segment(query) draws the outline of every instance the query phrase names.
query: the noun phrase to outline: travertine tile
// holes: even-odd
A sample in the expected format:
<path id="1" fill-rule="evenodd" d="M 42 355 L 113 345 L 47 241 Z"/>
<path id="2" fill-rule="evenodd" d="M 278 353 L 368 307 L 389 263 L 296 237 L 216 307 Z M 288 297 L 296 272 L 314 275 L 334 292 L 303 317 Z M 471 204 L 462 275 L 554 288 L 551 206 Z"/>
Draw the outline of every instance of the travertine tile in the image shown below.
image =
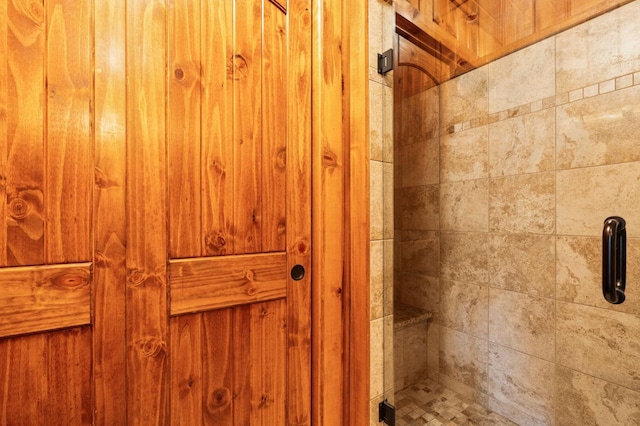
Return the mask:
<path id="1" fill-rule="evenodd" d="M 400 272 L 419 274 L 431 277 L 438 278 L 440 269 L 440 239 L 436 231 L 425 234 L 423 239 L 399 242 L 400 258 L 398 268 Z"/>
<path id="2" fill-rule="evenodd" d="M 444 83 L 440 86 L 441 104 L 441 129 L 446 129 L 455 124 L 473 120 L 480 117 L 486 117 L 488 113 L 488 84 L 487 67 L 484 66 Z"/>
<path id="3" fill-rule="evenodd" d="M 377 54 L 382 53 L 383 33 L 383 5 L 385 4 L 383 0 L 368 0 L 368 21 L 369 31 L 368 35 L 369 57 L 369 67 L 373 68 L 377 70 Z"/>
<path id="4" fill-rule="evenodd" d="M 430 378 L 436 377 L 439 378 L 439 359 L 440 337 L 440 332 L 441 326 L 433 321 L 428 323 L 427 334 L 427 362 L 428 374 Z"/>
<path id="5" fill-rule="evenodd" d="M 489 341 L 550 361 L 554 360 L 555 349 L 554 344 L 555 301 L 551 299 L 535 297 L 520 293 L 491 288 L 489 299 Z"/>
<path id="6" fill-rule="evenodd" d="M 383 295 L 384 299 L 383 304 L 385 317 L 393 313 L 394 280 L 394 240 L 384 240 L 383 243 L 384 258 L 383 277 Z"/>
<path id="7" fill-rule="evenodd" d="M 440 302 L 441 310 L 439 318 L 439 322 L 446 327 L 482 338 L 487 338 L 488 334 L 488 287 L 474 284 L 449 281 L 443 281 L 441 284 L 441 295 Z"/>
<path id="8" fill-rule="evenodd" d="M 440 369 L 441 377 L 445 376 L 462 384 L 478 392 L 486 394 L 487 386 L 487 341 L 441 326 L 440 335 Z"/>
<path id="9" fill-rule="evenodd" d="M 437 87 L 422 92 L 407 99 L 402 100 L 400 106 L 401 122 L 398 130 L 399 140 L 395 141 L 399 146 L 409 144 L 423 142 L 434 137 L 438 134 L 439 116 L 439 99 Z"/>
<path id="10" fill-rule="evenodd" d="M 383 163 L 383 239 L 393 239 L 394 235 L 394 167 L 392 163 Z"/>
<path id="11" fill-rule="evenodd" d="M 491 234 L 489 238 L 489 271 L 490 283 L 492 287 L 524 293 L 534 296 L 553 298 L 555 293 L 555 240 L 553 236 L 525 234 Z"/>
<path id="12" fill-rule="evenodd" d="M 390 162 L 394 161 L 393 157 L 394 151 L 394 116 L 393 87 L 383 86 L 382 91 L 382 160 L 386 162 Z M 378 100 L 374 100 L 374 102 L 380 102 L 379 98 Z"/>
<path id="13" fill-rule="evenodd" d="M 370 415 L 369 424 L 371 426 L 384 426 L 384 423 L 379 422 L 379 405 L 384 399 L 383 395 L 380 395 L 370 400 L 370 410 L 369 417 Z"/>
<path id="14" fill-rule="evenodd" d="M 490 180 L 489 199 L 489 224 L 491 232 L 512 233 L 531 233 L 550 234 L 554 232 L 554 225 L 555 213 L 554 209 L 555 195 L 555 173 L 540 173 L 529 175 L 521 175 Z"/>
<path id="15" fill-rule="evenodd" d="M 384 258 L 383 241 L 370 241 L 370 319 L 377 319 L 383 317 L 383 283 L 383 274 Z"/>
<path id="16" fill-rule="evenodd" d="M 640 160 L 640 152 L 637 148 L 638 135 L 640 131 L 640 85 L 572 103 L 557 108 L 557 169 L 577 168 L 589 166 L 615 164 Z"/>
<path id="17" fill-rule="evenodd" d="M 438 230 L 439 226 L 439 190 L 437 185 L 422 186 L 397 189 L 397 204 L 395 212 L 397 228 L 407 230 Z"/>
<path id="18" fill-rule="evenodd" d="M 370 160 L 383 161 L 383 112 L 382 105 L 378 99 L 382 99 L 383 87 L 381 84 L 375 82 L 369 81 L 369 130 Z"/>
<path id="19" fill-rule="evenodd" d="M 640 425 L 640 393 L 628 389 L 566 368 L 558 367 L 556 371 L 557 392 L 556 411 L 556 425 L 574 425 L 595 426 L 603 425 L 612 426 Z"/>
<path id="20" fill-rule="evenodd" d="M 562 236 L 557 238 L 557 299 L 617 311 L 638 314 L 640 310 L 640 287 L 632 283 L 640 283 L 640 262 L 635 261 L 640 258 L 640 239 L 627 239 L 627 250 L 626 277 L 627 284 L 625 293 L 626 298 L 624 303 L 616 305 L 606 302 L 602 293 L 602 237 L 584 237 Z"/>
<path id="21" fill-rule="evenodd" d="M 557 92 L 564 92 L 614 78 L 640 69 L 640 39 L 636 36 L 640 31 L 640 3 L 632 2 L 627 5 L 564 32 L 555 37 L 556 44 Z"/>
<path id="22" fill-rule="evenodd" d="M 556 331 L 557 345 L 557 363 L 564 366 L 628 388 L 637 392 L 640 391 L 640 343 L 637 338 L 640 327 L 640 316 L 569 303 L 558 302 Z"/>
<path id="23" fill-rule="evenodd" d="M 495 344 L 489 344 L 489 351 L 488 385 L 489 403 L 488 408 L 522 425 L 549 425 L 554 424 L 554 385 L 555 381 L 554 364 Z"/>
<path id="24" fill-rule="evenodd" d="M 553 38 L 549 38 L 497 60 L 488 65 L 489 84 L 489 113 L 492 113 L 515 107 L 555 95 L 555 47 Z"/>
<path id="25" fill-rule="evenodd" d="M 441 247 L 441 280 L 465 282 L 479 284 L 488 284 L 488 269 L 487 252 L 488 246 L 486 233 L 474 233 L 442 232 L 440 245 Z"/>
<path id="26" fill-rule="evenodd" d="M 383 238 L 384 216 L 384 200 L 383 169 L 383 163 L 378 161 L 370 161 L 370 238 L 373 240 L 379 240 Z"/>
<path id="27" fill-rule="evenodd" d="M 383 333 L 384 339 L 382 343 L 384 347 L 384 370 L 383 374 L 384 386 L 384 394 L 392 393 L 395 387 L 394 374 L 394 361 L 395 357 L 393 341 L 394 330 L 393 321 L 393 315 L 384 316 L 383 323 L 384 321 L 384 329 Z"/>
<path id="28" fill-rule="evenodd" d="M 491 177 L 530 173 L 535 173 L 554 170 L 555 140 L 555 112 L 553 108 L 543 110 L 495 123 L 489 126 L 489 157 L 490 161 L 489 172 Z"/>
<path id="29" fill-rule="evenodd" d="M 422 275 L 406 273 L 399 273 L 400 286 L 396 291 L 395 296 L 399 302 L 418 307 L 434 313 L 439 310 L 439 304 L 440 282 L 438 278 L 430 277 Z"/>
<path id="30" fill-rule="evenodd" d="M 379 343 L 383 342 L 384 332 L 384 326 L 383 319 L 381 318 L 370 322 L 370 397 L 372 398 L 383 393 L 384 361 L 383 345 Z"/>
<path id="31" fill-rule="evenodd" d="M 442 184 L 440 188 L 440 222 L 441 230 L 472 231 L 488 231 L 488 179 L 482 179 Z"/>
<path id="32" fill-rule="evenodd" d="M 398 174 L 396 178 L 400 180 L 403 187 L 435 184 L 439 183 L 439 138 L 433 138 L 422 142 L 403 146 L 398 149 L 399 155 L 399 167 L 397 167 Z"/>
<path id="33" fill-rule="evenodd" d="M 484 178 L 488 177 L 488 126 L 482 126 L 473 129 L 456 133 L 441 136 L 440 157 L 440 175 L 441 182 L 447 182 L 468 180 Z"/>
<path id="34" fill-rule="evenodd" d="M 621 216 L 630 224 L 640 222 L 640 162 L 636 162 L 609 166 L 605 166 L 559 171 L 557 175 L 557 234 L 562 235 L 575 235 L 602 236 L 603 221 L 610 216 Z M 640 237 L 640 227 L 627 226 L 627 237 Z"/>

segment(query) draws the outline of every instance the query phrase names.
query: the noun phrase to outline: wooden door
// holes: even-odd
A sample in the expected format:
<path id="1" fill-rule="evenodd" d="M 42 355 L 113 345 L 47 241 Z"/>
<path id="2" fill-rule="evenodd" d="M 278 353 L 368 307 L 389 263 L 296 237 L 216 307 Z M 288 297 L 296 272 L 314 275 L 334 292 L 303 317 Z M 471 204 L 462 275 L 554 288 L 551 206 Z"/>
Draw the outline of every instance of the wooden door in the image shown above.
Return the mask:
<path id="1" fill-rule="evenodd" d="M 0 4 L 0 196 L 0 281 L 0 424 L 159 424 L 274 425 L 310 423 L 310 296 L 311 17 L 309 0 L 127 0 L 124 4 L 107 0 L 13 0 Z M 291 270 L 306 270 L 300 280 L 293 280 Z"/>

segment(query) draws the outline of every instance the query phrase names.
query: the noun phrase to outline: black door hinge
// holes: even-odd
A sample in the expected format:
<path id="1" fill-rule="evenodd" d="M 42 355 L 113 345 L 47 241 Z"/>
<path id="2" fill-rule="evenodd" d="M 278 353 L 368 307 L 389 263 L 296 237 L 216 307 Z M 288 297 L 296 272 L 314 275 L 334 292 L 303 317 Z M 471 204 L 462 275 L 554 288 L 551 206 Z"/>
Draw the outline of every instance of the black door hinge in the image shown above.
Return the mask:
<path id="1" fill-rule="evenodd" d="M 390 49 L 385 52 L 381 54 L 378 54 L 378 73 L 384 75 L 393 69 L 393 49 Z"/>
<path id="2" fill-rule="evenodd" d="M 379 422 L 383 422 L 390 426 L 395 426 L 395 407 L 385 400 L 379 404 Z"/>

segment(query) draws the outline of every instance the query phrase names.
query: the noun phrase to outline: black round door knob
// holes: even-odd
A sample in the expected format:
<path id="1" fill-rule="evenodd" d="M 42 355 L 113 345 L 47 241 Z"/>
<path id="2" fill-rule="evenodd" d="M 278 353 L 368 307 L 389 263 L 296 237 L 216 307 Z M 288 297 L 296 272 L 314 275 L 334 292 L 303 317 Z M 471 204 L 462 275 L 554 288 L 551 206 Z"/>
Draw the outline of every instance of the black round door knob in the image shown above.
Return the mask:
<path id="1" fill-rule="evenodd" d="M 305 274 L 305 269 L 302 265 L 298 264 L 291 269 L 291 278 L 296 281 L 302 280 Z"/>

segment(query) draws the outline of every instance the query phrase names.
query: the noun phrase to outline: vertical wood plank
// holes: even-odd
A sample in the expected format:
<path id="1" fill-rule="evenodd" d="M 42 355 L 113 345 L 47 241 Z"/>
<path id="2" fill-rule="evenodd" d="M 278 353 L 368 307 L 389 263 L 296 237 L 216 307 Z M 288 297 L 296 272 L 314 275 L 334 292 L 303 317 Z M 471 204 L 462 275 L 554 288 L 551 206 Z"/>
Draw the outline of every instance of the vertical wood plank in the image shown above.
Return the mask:
<path id="1" fill-rule="evenodd" d="M 286 43 L 287 30 L 286 16 L 272 2 L 264 2 L 264 37 L 262 57 L 262 82 L 263 104 L 262 116 L 264 169 L 262 174 L 263 214 L 262 252 L 285 251 L 286 238 L 285 203 L 286 178 L 287 108 L 287 70 Z"/>
<path id="2" fill-rule="evenodd" d="M 311 328 L 311 285 L 313 274 L 311 254 L 311 209 L 312 99 L 312 20 L 312 4 L 310 0 L 290 0 L 287 13 L 288 29 L 288 58 L 287 93 L 289 100 L 287 108 L 287 159 L 286 184 L 287 188 L 286 207 L 287 221 L 286 228 L 287 270 L 289 271 L 296 265 L 304 266 L 306 273 L 301 281 L 295 281 L 289 276 L 287 282 L 287 371 L 296 373 L 287 375 L 287 424 L 310 425 L 311 421 Z"/>
<path id="3" fill-rule="evenodd" d="M 168 13 L 168 89 L 168 108 L 167 123 L 169 207 L 169 256 L 173 258 L 196 257 L 201 255 L 201 180 L 200 166 L 201 118 L 200 41 L 201 31 L 201 5 L 200 1 L 182 0 L 171 1 Z"/>
<path id="4" fill-rule="evenodd" d="M 286 424 L 286 316 L 286 302 L 281 300 L 270 302 L 251 304 L 251 361 L 252 415 L 251 424 L 266 426 L 272 425 L 277 426 Z"/>
<path id="5" fill-rule="evenodd" d="M 93 424 L 92 420 L 91 349 L 92 331 L 90 327 L 79 327 L 58 332 L 48 333 L 48 385 L 48 411 L 45 418 L 47 423 L 54 425 L 88 425 Z"/>
<path id="6" fill-rule="evenodd" d="M 90 260 L 91 157 L 90 129 L 91 79 L 91 51 L 92 47 L 91 6 L 89 0 L 52 0 L 47 2 L 48 31 L 47 36 L 47 104 L 45 158 L 46 167 L 45 192 L 46 229 L 45 234 L 45 262 L 50 264 L 86 261 Z"/>
<path id="7" fill-rule="evenodd" d="M 7 85 L 7 97 L 16 101 L 8 111 L 8 122 L 7 161 L 6 177 L 7 181 L 7 210 L 6 223 L 7 227 L 8 265 L 33 265 L 42 264 L 44 259 L 43 163 L 44 113 L 44 64 L 45 44 L 44 39 L 45 17 L 45 9 L 42 1 L 17 0 L 7 3 L 9 27 L 8 36 L 8 55 L 9 81 Z"/>
<path id="8" fill-rule="evenodd" d="M 344 405 L 345 409 L 344 424 L 357 424 L 370 416 L 370 347 L 369 332 L 370 328 L 369 273 L 369 242 L 370 238 L 369 221 L 370 184 L 369 161 L 369 114 L 367 48 L 368 22 L 367 1 L 359 1 L 357 5 L 344 2 L 344 13 L 350 17 L 343 25 L 344 39 L 350 53 L 344 56 L 344 67 L 346 71 L 344 108 L 345 112 L 344 125 L 345 151 L 349 168 L 345 189 L 347 196 L 345 246 L 346 283 L 345 288 L 345 371 L 345 382 Z"/>
<path id="9" fill-rule="evenodd" d="M 7 237 L 7 219 L 6 210 L 7 189 L 6 185 L 7 167 L 7 151 L 9 134 L 8 133 L 8 87 L 10 83 L 8 68 L 8 16 L 7 14 L 8 2 L 2 2 L 0 5 L 0 176 L 5 177 L 0 180 L 0 266 L 7 265 L 7 250 L 8 246 Z"/>
<path id="10" fill-rule="evenodd" d="M 94 79 L 95 129 L 95 174 L 93 219 L 94 223 L 93 305 L 94 325 L 93 357 L 95 404 L 94 422 L 99 425 L 126 424 L 127 399 L 126 394 L 126 354 L 125 309 L 126 256 L 125 213 L 126 155 L 126 77 L 125 62 L 126 52 L 125 27 L 126 23 L 125 8 L 109 0 L 95 0 L 94 6 L 95 40 L 95 75 Z"/>
<path id="11" fill-rule="evenodd" d="M 165 110 L 165 1 L 152 0 L 142 1 L 132 0 L 127 2 L 127 217 L 127 253 L 126 257 L 127 279 L 126 305 L 127 357 L 127 380 L 128 424 L 166 424 L 168 384 L 167 336 L 168 332 L 166 267 L 167 257 L 167 234 Z"/>
<path id="12" fill-rule="evenodd" d="M 203 411 L 202 407 L 203 395 L 202 364 L 202 314 L 195 315 L 185 315 L 172 318 L 170 322 L 171 346 L 170 350 L 171 368 L 171 407 L 170 425 L 203 425 Z"/>
<path id="13" fill-rule="evenodd" d="M 313 415 L 313 424 L 326 424 L 331 422 L 336 413 L 343 413 L 343 364 L 342 359 L 344 348 L 342 300 L 344 269 L 344 212 L 345 204 L 344 171 L 345 161 L 342 129 L 343 121 L 343 104 L 342 31 L 343 25 L 342 0 L 317 0 L 314 12 L 313 56 L 312 63 L 314 83 L 312 132 L 313 138 L 313 191 L 312 208 L 314 219 L 312 224 L 313 256 L 313 316 L 312 320 L 313 344 L 312 369 L 314 376 L 312 393 L 317 402 Z"/>
<path id="14" fill-rule="evenodd" d="M 229 67 L 233 50 L 234 13 L 233 0 L 203 0 L 202 19 L 202 71 L 203 77 L 201 101 L 202 105 L 202 203 L 203 253 L 210 256 L 234 253 L 234 234 L 233 225 L 234 211 L 234 176 L 233 119 L 233 90 L 232 86 L 233 72 Z"/>
<path id="15" fill-rule="evenodd" d="M 239 307 L 233 308 L 232 343 L 233 356 L 232 360 L 233 382 L 233 425 L 248 425 L 259 424 L 255 419 L 255 414 L 253 406 L 252 393 L 251 370 L 256 367 L 252 364 L 251 343 L 251 338 L 255 331 L 251 327 L 251 305 L 244 305 Z"/>
<path id="16" fill-rule="evenodd" d="M 234 402 L 233 389 L 233 362 L 239 362 L 233 351 L 233 308 L 207 312 L 203 314 L 203 338 L 203 350 L 202 354 L 203 372 L 203 425 L 234 426 L 233 411 Z"/>
<path id="17" fill-rule="evenodd" d="M 261 121 L 262 95 L 261 91 L 262 17 L 262 0 L 244 0 L 235 2 L 234 51 L 229 65 L 232 69 L 233 91 L 234 171 L 233 177 L 235 186 L 234 227 L 236 234 L 234 249 L 235 254 L 256 253 L 262 251 L 263 212 L 262 207 L 262 125 Z"/>
<path id="18" fill-rule="evenodd" d="M 29 425 L 41 423 L 46 414 L 46 400 L 48 391 L 47 374 L 47 340 L 46 335 L 41 333 L 29 336 L 0 340 L 0 424 L 7 425 L 12 424 Z"/>

